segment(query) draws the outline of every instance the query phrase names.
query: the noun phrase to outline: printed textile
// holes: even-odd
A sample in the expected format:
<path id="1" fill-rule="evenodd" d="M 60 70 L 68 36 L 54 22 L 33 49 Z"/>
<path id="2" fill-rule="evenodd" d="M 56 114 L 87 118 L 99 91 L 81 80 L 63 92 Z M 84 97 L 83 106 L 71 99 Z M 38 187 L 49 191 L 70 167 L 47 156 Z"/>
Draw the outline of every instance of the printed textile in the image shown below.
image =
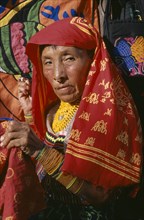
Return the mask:
<path id="1" fill-rule="evenodd" d="M 45 208 L 44 193 L 42 188 L 38 180 L 38 178 L 35 172 L 34 164 L 33 163 L 28 156 L 24 155 L 19 148 L 11 148 L 13 149 L 0 148 L 0 177 L 1 175 L 0 182 L 0 215 L 3 220 L 13 219 L 14 220 L 23 220 L 28 219 L 31 215 L 35 214 L 41 210 Z M 0 122 L 0 136 L 3 134 L 7 126 L 7 121 Z"/>

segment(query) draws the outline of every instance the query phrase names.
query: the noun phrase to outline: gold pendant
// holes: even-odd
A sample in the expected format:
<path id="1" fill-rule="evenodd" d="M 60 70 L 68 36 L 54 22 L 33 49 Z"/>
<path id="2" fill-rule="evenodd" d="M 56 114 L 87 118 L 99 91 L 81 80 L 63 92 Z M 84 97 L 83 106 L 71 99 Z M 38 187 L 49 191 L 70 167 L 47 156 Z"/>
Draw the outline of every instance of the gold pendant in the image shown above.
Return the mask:
<path id="1" fill-rule="evenodd" d="M 64 116 L 65 115 L 60 115 L 58 118 L 59 121 L 63 120 Z"/>
<path id="2" fill-rule="evenodd" d="M 52 128 L 55 133 L 56 133 L 65 129 L 68 125 L 73 117 L 79 106 L 78 104 L 74 105 L 68 104 L 70 103 L 63 102 L 61 101 L 60 105 L 54 117 L 53 123 L 52 124 Z"/>

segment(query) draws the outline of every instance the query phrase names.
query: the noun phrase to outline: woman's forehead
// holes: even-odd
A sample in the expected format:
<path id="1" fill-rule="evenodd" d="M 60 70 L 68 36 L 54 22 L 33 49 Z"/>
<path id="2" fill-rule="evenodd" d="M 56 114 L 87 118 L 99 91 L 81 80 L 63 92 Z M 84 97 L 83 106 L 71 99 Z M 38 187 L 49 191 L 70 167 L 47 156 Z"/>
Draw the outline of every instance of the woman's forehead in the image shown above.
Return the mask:
<path id="1" fill-rule="evenodd" d="M 72 53 L 81 54 L 86 51 L 85 49 L 81 49 L 76 47 L 68 46 L 64 46 L 50 45 L 46 45 L 42 47 L 42 54 L 45 53 L 53 52 L 53 51 L 64 53 Z"/>

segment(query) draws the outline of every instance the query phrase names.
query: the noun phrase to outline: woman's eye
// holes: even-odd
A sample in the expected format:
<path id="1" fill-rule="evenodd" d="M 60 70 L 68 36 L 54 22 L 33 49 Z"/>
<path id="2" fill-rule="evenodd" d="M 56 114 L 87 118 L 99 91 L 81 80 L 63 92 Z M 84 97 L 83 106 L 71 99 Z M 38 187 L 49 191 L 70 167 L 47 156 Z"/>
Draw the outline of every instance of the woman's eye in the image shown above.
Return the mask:
<path id="1" fill-rule="evenodd" d="M 66 56 L 64 60 L 67 61 L 74 61 L 76 59 L 72 56 L 67 56 L 67 58 Z"/>
<path id="2" fill-rule="evenodd" d="M 50 60 L 46 60 L 45 63 L 46 64 L 50 65 L 51 63 L 52 65 L 52 61 Z"/>

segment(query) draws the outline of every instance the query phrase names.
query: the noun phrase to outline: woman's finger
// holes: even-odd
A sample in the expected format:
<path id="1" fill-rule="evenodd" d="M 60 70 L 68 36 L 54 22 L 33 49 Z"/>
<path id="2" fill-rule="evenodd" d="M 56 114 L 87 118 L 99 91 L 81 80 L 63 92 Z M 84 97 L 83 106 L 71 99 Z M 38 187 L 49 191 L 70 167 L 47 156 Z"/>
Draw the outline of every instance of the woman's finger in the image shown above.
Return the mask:
<path id="1" fill-rule="evenodd" d="M 30 94 L 31 86 L 30 80 L 27 79 L 23 77 L 20 77 L 18 81 L 18 95 L 22 94 L 25 95 L 29 95 Z"/>
<path id="2" fill-rule="evenodd" d="M 28 123 L 24 123 L 16 121 L 11 121 L 13 122 L 10 122 L 6 130 L 4 135 L 1 138 L 1 146 L 11 146 L 9 147 L 19 146 L 27 144 L 28 140 L 28 135 L 30 131 L 30 129 L 28 125 L 26 124 Z"/>

